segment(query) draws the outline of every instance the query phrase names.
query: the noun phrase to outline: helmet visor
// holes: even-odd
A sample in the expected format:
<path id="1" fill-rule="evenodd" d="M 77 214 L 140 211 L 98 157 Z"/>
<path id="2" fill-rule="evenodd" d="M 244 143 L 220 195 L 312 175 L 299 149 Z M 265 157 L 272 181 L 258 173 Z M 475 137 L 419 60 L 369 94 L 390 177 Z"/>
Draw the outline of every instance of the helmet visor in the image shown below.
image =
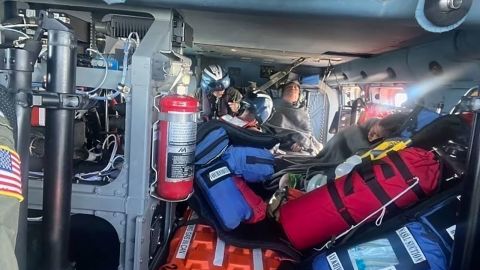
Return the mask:
<path id="1" fill-rule="evenodd" d="M 217 82 L 212 82 L 208 84 L 208 88 L 210 89 L 210 92 L 220 91 L 224 91 L 225 90 L 225 86 L 221 83 L 223 82 L 215 81 Z"/>

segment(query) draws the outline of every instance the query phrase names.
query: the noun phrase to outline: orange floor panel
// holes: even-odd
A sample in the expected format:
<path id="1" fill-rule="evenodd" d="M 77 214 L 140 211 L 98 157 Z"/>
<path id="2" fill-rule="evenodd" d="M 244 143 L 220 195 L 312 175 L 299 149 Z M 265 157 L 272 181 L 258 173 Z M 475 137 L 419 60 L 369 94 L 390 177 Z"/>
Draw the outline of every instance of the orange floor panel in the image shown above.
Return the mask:
<path id="1" fill-rule="evenodd" d="M 222 269 L 229 270 L 273 270 L 278 269 L 281 259 L 278 253 L 270 250 L 252 249 L 239 248 L 225 244 L 222 240 L 218 239 L 213 228 L 205 225 L 196 224 L 180 227 L 176 232 L 170 244 L 170 251 L 167 261 L 169 262 L 158 269 L 161 270 L 173 269 L 184 270 L 218 270 Z"/>

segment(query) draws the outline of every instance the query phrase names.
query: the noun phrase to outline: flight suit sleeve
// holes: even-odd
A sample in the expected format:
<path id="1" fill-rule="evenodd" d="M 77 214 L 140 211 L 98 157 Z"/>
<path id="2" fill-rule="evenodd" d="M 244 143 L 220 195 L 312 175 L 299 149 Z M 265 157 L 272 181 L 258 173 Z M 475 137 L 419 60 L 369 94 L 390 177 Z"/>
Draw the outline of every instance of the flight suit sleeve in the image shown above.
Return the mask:
<path id="1" fill-rule="evenodd" d="M 0 269 L 18 270 L 17 260 L 15 256 L 15 247 L 18 228 L 19 211 L 20 203 L 23 199 L 20 186 L 20 192 L 16 191 L 19 182 L 21 186 L 21 180 L 17 183 L 11 178 L 7 178 L 4 173 L 0 177 Z M 14 132 L 12 126 L 1 110 L 0 113 L 0 139 L 1 163 L 2 169 L 10 167 L 9 158 L 17 158 L 18 164 L 19 166 L 19 160 L 18 155 L 14 152 L 15 147 Z M 1 109 L 5 108 L 4 104 L 0 104 Z"/>
<path id="2" fill-rule="evenodd" d="M 16 199 L 11 197 L 0 195 L 0 269 L 4 269 L 17 270 L 18 268 L 17 260 L 15 256 L 15 249 L 16 237 L 18 228 L 19 208 L 19 201 Z"/>

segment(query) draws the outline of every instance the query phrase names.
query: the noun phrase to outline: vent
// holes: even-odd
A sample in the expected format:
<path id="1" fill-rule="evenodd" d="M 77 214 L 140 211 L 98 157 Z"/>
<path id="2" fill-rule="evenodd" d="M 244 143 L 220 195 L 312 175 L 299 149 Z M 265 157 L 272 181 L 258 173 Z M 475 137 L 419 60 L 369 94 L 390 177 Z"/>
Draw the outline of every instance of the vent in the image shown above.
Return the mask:
<path id="1" fill-rule="evenodd" d="M 143 38 L 146 34 L 149 28 L 153 22 L 153 19 L 138 17 L 125 16 L 117 15 L 112 15 L 110 23 L 110 34 L 114 37 L 121 38 L 127 38 L 131 32 L 137 32 L 140 38 Z"/>

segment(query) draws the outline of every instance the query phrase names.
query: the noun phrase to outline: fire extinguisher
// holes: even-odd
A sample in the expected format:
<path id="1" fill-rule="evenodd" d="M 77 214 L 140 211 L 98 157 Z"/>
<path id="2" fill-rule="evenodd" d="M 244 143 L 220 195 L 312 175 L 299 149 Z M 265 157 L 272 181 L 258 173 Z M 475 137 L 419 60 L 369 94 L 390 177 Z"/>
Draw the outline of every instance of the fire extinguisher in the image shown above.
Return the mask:
<path id="1" fill-rule="evenodd" d="M 163 97 L 159 100 L 160 116 L 160 120 L 158 124 L 159 138 L 157 157 L 157 193 L 160 198 L 169 201 L 178 201 L 187 199 L 193 193 L 194 163 L 194 158 L 196 142 L 198 103 L 197 99 L 184 95 L 171 94 Z"/>

